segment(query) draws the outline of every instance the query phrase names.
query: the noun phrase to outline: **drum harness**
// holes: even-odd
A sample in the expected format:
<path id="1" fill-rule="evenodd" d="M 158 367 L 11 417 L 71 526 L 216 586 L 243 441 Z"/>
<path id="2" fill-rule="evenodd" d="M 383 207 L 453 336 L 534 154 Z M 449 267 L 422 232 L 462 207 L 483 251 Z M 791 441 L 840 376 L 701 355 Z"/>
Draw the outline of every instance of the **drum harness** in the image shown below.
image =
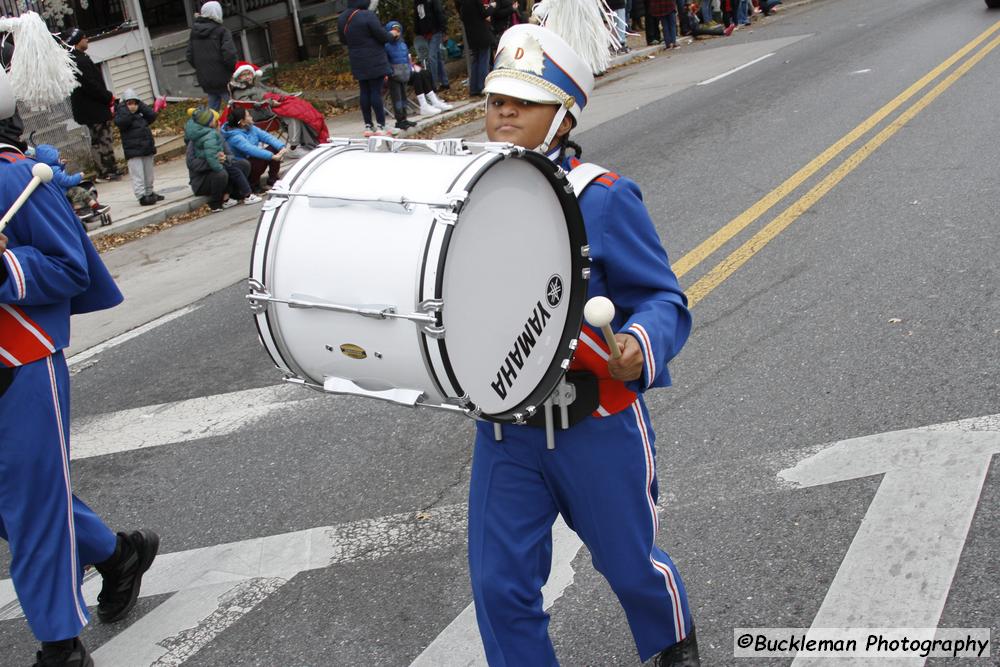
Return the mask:
<path id="1" fill-rule="evenodd" d="M 600 396 L 597 377 L 589 371 L 568 371 L 560 381 L 552 395 L 543 402 L 543 410 L 526 419 L 525 424 L 545 428 L 547 449 L 551 450 L 555 449 L 555 430 L 557 422 L 561 430 L 568 429 L 589 416 L 598 408 Z M 582 163 L 567 173 L 567 177 L 578 199 L 590 183 L 610 171 L 594 163 Z M 502 424 L 494 422 L 494 437 L 497 442 L 503 441 Z"/>

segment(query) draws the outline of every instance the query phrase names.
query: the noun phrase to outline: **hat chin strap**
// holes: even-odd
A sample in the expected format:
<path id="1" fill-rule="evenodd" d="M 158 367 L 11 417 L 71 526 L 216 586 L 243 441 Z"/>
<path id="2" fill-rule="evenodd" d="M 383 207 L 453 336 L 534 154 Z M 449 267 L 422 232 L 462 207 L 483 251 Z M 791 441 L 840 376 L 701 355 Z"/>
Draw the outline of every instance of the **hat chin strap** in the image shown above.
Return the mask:
<path id="1" fill-rule="evenodd" d="M 533 150 L 543 153 L 547 153 L 552 142 L 568 110 L 566 106 L 560 105 L 555 115 L 543 142 Z"/>

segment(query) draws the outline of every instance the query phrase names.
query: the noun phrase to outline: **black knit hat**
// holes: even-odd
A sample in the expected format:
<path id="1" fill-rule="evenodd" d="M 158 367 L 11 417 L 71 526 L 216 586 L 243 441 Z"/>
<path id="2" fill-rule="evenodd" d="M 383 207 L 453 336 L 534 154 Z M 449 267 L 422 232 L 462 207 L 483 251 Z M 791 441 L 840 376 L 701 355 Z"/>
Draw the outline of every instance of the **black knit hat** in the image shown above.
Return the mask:
<path id="1" fill-rule="evenodd" d="M 79 27 L 71 29 L 64 41 L 70 46 L 74 46 L 87 36 L 85 34 Z"/>

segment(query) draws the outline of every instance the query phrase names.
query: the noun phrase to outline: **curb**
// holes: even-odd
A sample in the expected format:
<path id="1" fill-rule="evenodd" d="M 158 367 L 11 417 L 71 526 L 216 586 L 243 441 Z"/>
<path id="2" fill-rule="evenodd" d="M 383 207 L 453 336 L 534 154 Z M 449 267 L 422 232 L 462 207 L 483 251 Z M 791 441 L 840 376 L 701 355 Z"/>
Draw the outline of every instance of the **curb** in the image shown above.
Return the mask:
<path id="1" fill-rule="evenodd" d="M 188 213 L 208 204 L 209 198 L 192 194 L 184 199 L 176 201 L 157 209 L 119 221 L 114 221 L 111 226 L 99 227 L 87 232 L 88 236 L 93 239 L 113 234 L 126 233 L 153 224 L 159 223 L 170 217 Z"/>

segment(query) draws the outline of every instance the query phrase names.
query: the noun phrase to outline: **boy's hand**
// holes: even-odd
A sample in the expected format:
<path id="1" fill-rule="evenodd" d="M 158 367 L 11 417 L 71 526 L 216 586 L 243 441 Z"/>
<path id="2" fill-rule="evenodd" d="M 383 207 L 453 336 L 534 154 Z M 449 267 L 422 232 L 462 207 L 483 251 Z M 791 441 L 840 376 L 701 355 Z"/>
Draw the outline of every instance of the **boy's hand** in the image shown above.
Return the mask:
<path id="1" fill-rule="evenodd" d="M 6 248 L 8 239 L 1 231 L 0 233 L 0 253 L 4 252 Z"/>
<path id="2" fill-rule="evenodd" d="M 623 381 L 635 380 L 641 377 L 644 361 L 642 350 L 635 338 L 631 334 L 615 333 L 615 339 L 621 353 L 621 358 L 610 358 L 608 362 L 609 373 L 615 379 Z"/>

